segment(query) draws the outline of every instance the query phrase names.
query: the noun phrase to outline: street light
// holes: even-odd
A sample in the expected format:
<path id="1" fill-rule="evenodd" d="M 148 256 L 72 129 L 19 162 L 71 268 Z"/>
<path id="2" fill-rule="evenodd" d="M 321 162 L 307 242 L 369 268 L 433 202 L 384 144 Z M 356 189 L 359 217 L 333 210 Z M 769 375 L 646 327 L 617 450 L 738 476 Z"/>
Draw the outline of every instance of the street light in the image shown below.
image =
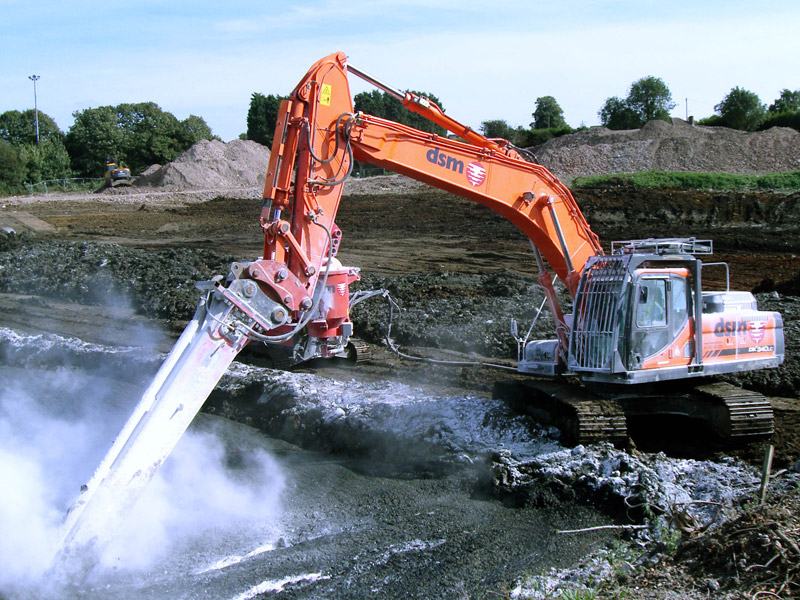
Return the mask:
<path id="1" fill-rule="evenodd" d="M 35 111 L 35 120 L 36 140 L 37 146 L 39 143 L 39 129 L 38 112 L 38 108 L 36 88 L 36 83 L 40 76 L 34 74 L 34 75 L 29 76 L 29 79 L 33 81 L 34 87 Z"/>

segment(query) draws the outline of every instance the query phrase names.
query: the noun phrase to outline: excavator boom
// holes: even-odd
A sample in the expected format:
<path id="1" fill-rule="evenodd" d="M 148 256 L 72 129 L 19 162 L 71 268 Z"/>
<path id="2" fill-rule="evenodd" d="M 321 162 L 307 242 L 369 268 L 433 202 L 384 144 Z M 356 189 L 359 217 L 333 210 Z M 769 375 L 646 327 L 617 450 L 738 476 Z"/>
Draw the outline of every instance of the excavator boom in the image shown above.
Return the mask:
<path id="1" fill-rule="evenodd" d="M 526 234 L 574 295 L 580 275 L 589 257 L 603 254 L 603 250 L 568 189 L 543 166 L 527 161 L 508 142 L 489 139 L 444 114 L 436 104 L 424 97 L 398 91 L 346 63 L 344 53 L 335 53 L 315 63 L 282 107 L 267 174 L 261 223 L 267 228 L 272 216 L 270 209 L 287 209 L 293 197 L 293 234 L 310 257 L 319 256 L 324 248 L 320 235 L 309 228 L 307 214 L 320 213 L 329 225 L 334 220 L 342 191 L 341 184 L 356 160 L 381 166 L 483 204 L 507 218 Z M 348 83 L 348 72 L 354 73 L 399 98 L 406 107 L 452 132 L 458 139 L 427 133 L 395 122 L 354 111 Z M 264 257 L 279 255 L 269 236 Z"/>

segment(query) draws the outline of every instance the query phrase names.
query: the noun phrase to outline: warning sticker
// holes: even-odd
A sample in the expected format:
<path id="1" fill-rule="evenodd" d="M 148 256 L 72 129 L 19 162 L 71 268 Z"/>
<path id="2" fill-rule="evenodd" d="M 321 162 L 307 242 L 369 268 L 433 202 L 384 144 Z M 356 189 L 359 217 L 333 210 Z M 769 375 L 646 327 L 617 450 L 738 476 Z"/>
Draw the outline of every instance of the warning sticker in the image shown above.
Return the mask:
<path id="1" fill-rule="evenodd" d="M 327 106 L 330 106 L 331 102 L 332 89 L 332 85 L 328 84 L 322 84 L 320 92 L 320 104 Z"/>

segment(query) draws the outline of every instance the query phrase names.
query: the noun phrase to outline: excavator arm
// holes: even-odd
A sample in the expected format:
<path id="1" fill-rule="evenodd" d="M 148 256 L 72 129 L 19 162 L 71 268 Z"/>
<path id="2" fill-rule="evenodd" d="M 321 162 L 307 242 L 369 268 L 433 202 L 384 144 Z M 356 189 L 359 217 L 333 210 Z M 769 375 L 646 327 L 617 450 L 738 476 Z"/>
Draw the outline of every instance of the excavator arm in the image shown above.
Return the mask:
<path id="1" fill-rule="evenodd" d="M 540 271 L 540 278 L 556 321 L 562 351 L 567 347 L 568 329 L 543 258 L 574 296 L 588 258 L 603 254 L 603 250 L 568 189 L 544 167 L 527 160 L 508 141 L 489 139 L 451 118 L 429 99 L 412 93 L 401 92 L 347 64 L 344 53 L 335 53 L 316 62 L 287 99 L 282 103 L 265 184 L 261 221 L 265 236 L 264 262 L 283 264 L 306 292 L 304 300 L 309 306 L 328 252 L 335 254 L 341 235 L 334 222 L 344 184 L 355 160 L 381 166 L 487 206 L 516 225 L 531 240 Z M 402 124 L 362 113 L 354 113 L 347 73 L 353 73 L 398 98 L 406 108 L 449 130 L 454 138 L 427 133 Z M 277 299 L 283 294 L 282 281 L 264 281 Z"/>
<path id="2" fill-rule="evenodd" d="M 589 227 L 568 189 L 543 167 L 497 150 L 484 148 L 457 140 L 425 133 L 391 121 L 359 113 L 352 117 L 356 124 L 351 129 L 354 156 L 359 160 L 379 165 L 484 205 L 508 219 L 526 235 L 574 296 L 579 278 L 588 257 L 603 253 L 599 241 Z"/>
<path id="3" fill-rule="evenodd" d="M 543 166 L 528 161 L 507 141 L 489 139 L 445 115 L 435 103 L 416 94 L 399 92 L 347 64 L 344 53 L 335 53 L 315 63 L 282 107 L 272 150 L 264 193 L 265 203 L 261 218 L 267 237 L 265 257 L 282 258 L 274 244 L 275 214 L 292 207 L 292 233 L 300 246 L 305 248 L 310 258 L 319 259 L 326 250 L 324 240 L 310 227 L 311 215 L 320 214 L 319 220 L 331 227 L 339 205 L 343 183 L 355 160 L 375 164 L 480 203 L 501 214 L 523 231 L 574 295 L 580 275 L 589 257 L 604 254 L 598 238 L 591 230 L 569 190 Z M 399 123 L 354 111 L 349 89 L 348 72 L 354 73 L 399 98 L 406 107 L 453 133 L 459 139 L 423 132 Z M 298 255 L 286 261 L 297 270 Z"/>

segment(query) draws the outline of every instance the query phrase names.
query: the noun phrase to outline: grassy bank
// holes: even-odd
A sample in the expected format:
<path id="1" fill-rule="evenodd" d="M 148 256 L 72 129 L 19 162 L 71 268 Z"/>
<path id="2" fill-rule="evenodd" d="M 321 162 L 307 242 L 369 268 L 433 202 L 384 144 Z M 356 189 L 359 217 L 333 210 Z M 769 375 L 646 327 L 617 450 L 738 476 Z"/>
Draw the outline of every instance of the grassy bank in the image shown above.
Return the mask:
<path id="1" fill-rule="evenodd" d="M 669 188 L 693 190 L 767 190 L 800 191 L 800 171 L 773 173 L 762 175 L 717 173 L 673 172 L 648 171 L 644 172 L 577 177 L 571 183 L 572 189 L 607 187 L 611 185 L 622 185 L 637 188 Z"/>

